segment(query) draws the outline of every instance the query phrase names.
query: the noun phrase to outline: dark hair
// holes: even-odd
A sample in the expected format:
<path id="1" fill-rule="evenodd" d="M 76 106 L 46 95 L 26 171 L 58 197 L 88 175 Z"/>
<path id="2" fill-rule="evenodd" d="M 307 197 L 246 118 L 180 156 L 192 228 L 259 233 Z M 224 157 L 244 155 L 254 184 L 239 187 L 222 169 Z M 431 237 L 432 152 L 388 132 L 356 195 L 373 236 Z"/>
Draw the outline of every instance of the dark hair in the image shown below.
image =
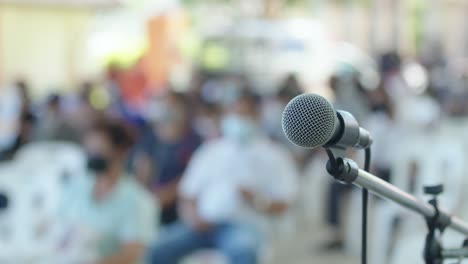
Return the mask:
<path id="1" fill-rule="evenodd" d="M 19 90 L 22 94 L 24 96 L 29 93 L 29 86 L 26 80 L 22 79 L 19 79 L 15 81 L 15 85 Z"/>
<path id="2" fill-rule="evenodd" d="M 131 148 L 134 143 L 134 138 L 129 128 L 119 121 L 102 118 L 93 125 L 91 127 L 88 132 L 96 132 L 101 133 L 107 138 L 114 148 L 116 148 L 122 151 L 126 151 Z"/>
<path id="3" fill-rule="evenodd" d="M 251 88 L 246 87 L 244 88 L 242 88 L 238 96 L 237 101 L 244 101 L 248 103 L 251 106 L 255 108 L 258 106 L 261 100 L 260 96 L 259 96 L 250 89 Z"/>
<path id="4" fill-rule="evenodd" d="M 245 103 L 251 113 L 257 116 L 260 111 L 260 108 L 261 98 L 255 93 L 252 90 L 243 88 L 245 89 L 241 89 L 241 90 L 236 99 L 235 102 L 240 102 Z"/>
<path id="5" fill-rule="evenodd" d="M 50 106 L 58 106 L 60 104 L 61 100 L 61 96 L 59 94 L 55 93 L 51 94 L 50 94 L 47 99 L 47 104 Z"/>
<path id="6" fill-rule="evenodd" d="M 192 110 L 195 107 L 193 102 L 190 97 L 186 94 L 181 92 L 170 90 L 166 95 L 170 102 L 175 104 L 176 107 L 181 109 L 183 112 L 184 117 L 185 121 L 190 120 L 192 117 Z"/>
<path id="7" fill-rule="evenodd" d="M 92 90 L 94 85 L 93 82 L 89 81 L 85 81 L 80 84 L 78 89 L 79 91 L 79 95 L 80 99 L 86 102 L 87 102 L 89 98 L 89 94 L 90 94 Z"/>
<path id="8" fill-rule="evenodd" d="M 289 100 L 302 93 L 302 90 L 296 75 L 292 74 L 289 74 L 280 86 L 277 96 L 285 98 Z"/>
<path id="9" fill-rule="evenodd" d="M 190 107 L 192 103 L 189 97 L 189 96 L 184 93 L 171 90 L 172 91 L 169 91 L 167 95 L 170 100 L 173 100 L 176 104 L 184 107 L 186 111 L 190 112 Z"/>
<path id="10" fill-rule="evenodd" d="M 398 53 L 394 51 L 392 51 L 383 54 L 380 59 L 380 65 L 379 65 L 381 73 L 386 73 L 390 71 L 398 70 L 400 68 L 401 64 L 401 59 Z"/>
<path id="11" fill-rule="evenodd" d="M 27 111 L 29 108 L 31 104 L 30 88 L 27 82 L 23 79 L 18 79 L 15 83 L 15 85 L 20 96 L 22 101 L 23 107 L 23 111 Z"/>

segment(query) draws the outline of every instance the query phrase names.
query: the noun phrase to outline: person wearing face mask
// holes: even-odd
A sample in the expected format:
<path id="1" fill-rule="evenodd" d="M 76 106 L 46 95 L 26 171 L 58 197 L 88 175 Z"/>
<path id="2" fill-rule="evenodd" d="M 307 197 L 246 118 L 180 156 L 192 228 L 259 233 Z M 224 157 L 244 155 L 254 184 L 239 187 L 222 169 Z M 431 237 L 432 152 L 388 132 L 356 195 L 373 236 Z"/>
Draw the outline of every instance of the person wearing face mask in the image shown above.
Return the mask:
<path id="1" fill-rule="evenodd" d="M 154 238 L 158 211 L 150 195 L 133 178 L 126 175 L 122 166 L 126 153 L 132 142 L 131 138 L 123 126 L 118 123 L 104 120 L 94 125 L 85 133 L 83 143 L 85 149 L 88 156 L 87 160 L 88 176 L 73 180 L 64 192 L 63 203 L 60 209 L 60 219 L 66 228 L 60 243 L 60 253 L 79 251 L 77 259 L 73 259 L 71 255 L 64 258 L 66 263 L 121 264 L 127 264 L 140 263 L 147 242 Z"/>
<path id="2" fill-rule="evenodd" d="M 143 185 L 152 192 L 156 200 L 160 203 L 162 210 L 160 222 L 164 226 L 173 223 L 178 219 L 177 208 L 177 189 L 179 181 L 194 151 L 201 143 L 201 138 L 194 132 L 189 121 L 190 112 L 188 99 L 182 94 L 173 92 L 169 92 L 158 101 L 155 108 L 151 111 L 153 116 L 153 123 L 150 127 L 143 135 L 137 144 L 133 156 L 133 165 L 136 176 Z"/>
<path id="3" fill-rule="evenodd" d="M 48 97 L 45 110 L 39 117 L 40 123 L 39 121 L 34 130 L 33 137 L 34 140 L 43 141 L 51 141 L 55 140 L 60 141 L 70 141 L 75 142 L 79 141 L 78 136 L 72 128 L 68 122 L 64 110 L 61 105 L 62 97 L 58 94 L 52 94 Z"/>
<path id="4" fill-rule="evenodd" d="M 297 169 L 289 152 L 270 140 L 262 132 L 258 124 L 258 106 L 256 97 L 245 90 L 228 108 L 221 122 L 222 137 L 206 142 L 194 155 L 180 183 L 179 189 L 181 221 L 169 227 L 166 233 L 150 250 L 148 263 L 176 264 L 184 257 L 199 249 L 212 248 L 221 251 L 231 264 L 258 264 L 258 251 L 262 244 L 262 232 L 261 228 L 270 217 L 284 214 L 295 200 L 298 174 Z"/>
<path id="5" fill-rule="evenodd" d="M 194 130 L 201 136 L 203 140 L 210 140 L 218 138 L 220 135 L 220 131 L 219 126 L 221 115 L 221 108 L 218 104 L 205 102 L 201 101 L 199 104 L 198 110 L 194 118 L 193 125 L 194 123 Z"/>

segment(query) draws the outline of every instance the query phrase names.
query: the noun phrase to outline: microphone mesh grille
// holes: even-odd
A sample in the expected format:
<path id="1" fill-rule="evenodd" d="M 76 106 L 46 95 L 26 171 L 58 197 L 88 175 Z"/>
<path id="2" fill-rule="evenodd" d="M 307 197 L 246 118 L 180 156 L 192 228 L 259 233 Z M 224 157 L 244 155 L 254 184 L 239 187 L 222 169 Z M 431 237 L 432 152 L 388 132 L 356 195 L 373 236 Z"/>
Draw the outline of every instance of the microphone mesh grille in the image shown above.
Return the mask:
<path id="1" fill-rule="evenodd" d="M 303 94 L 296 97 L 290 101 L 283 112 L 282 121 L 283 130 L 287 138 L 296 145 L 307 148 L 313 148 L 321 146 L 327 143 L 333 135 L 335 127 L 336 118 L 336 114 L 332 105 L 323 97 L 315 94 Z"/>

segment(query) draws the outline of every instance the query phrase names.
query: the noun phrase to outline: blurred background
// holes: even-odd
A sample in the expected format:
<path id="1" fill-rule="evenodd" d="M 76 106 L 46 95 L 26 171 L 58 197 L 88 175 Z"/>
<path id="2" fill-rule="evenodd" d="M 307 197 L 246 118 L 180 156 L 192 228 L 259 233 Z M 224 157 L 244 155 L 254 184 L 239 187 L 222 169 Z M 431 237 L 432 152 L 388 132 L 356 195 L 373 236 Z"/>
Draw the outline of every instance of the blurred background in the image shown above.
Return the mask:
<path id="1" fill-rule="evenodd" d="M 0 0 L 0 263 L 96 263 L 104 264 L 133 263 L 241 264 L 260 263 L 359 263 L 360 241 L 360 193 L 358 188 L 333 182 L 325 170 L 326 156 L 322 150 L 303 149 L 290 144 L 282 133 L 281 114 L 288 101 L 302 93 L 317 93 L 331 100 L 336 108 L 350 111 L 374 136 L 372 173 L 425 201 L 423 186 L 442 183 L 446 187 L 440 205 L 468 220 L 466 164 L 468 160 L 468 46 L 468 0 Z M 381 199 L 371 197 L 369 218 L 369 263 L 421 263 L 426 225 L 422 218 Z M 443 239 L 446 246 L 462 246 L 463 237 L 447 230 Z M 362 152 L 350 152 L 349 156 L 363 164 Z"/>

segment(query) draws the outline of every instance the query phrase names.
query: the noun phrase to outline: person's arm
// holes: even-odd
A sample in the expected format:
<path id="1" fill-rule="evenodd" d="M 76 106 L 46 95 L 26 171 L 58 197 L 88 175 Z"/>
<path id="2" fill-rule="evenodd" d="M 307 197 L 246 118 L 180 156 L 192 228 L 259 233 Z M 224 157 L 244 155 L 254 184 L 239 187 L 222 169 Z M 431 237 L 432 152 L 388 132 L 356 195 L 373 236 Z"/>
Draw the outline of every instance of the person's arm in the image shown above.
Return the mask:
<path id="1" fill-rule="evenodd" d="M 178 189 L 179 183 L 182 177 L 185 170 L 188 166 L 191 160 L 192 154 L 194 154 L 196 150 L 200 145 L 202 140 L 197 137 L 193 139 L 191 135 L 192 140 L 186 142 L 185 145 L 185 158 L 177 159 L 177 165 L 181 170 L 179 176 L 176 172 L 177 177 L 168 182 L 156 189 L 156 195 L 162 207 L 164 208 L 173 204 L 177 201 L 178 197 Z"/>
<path id="2" fill-rule="evenodd" d="M 201 218 L 198 209 L 197 200 L 206 184 L 208 184 L 207 177 L 213 165 L 210 158 L 213 156 L 213 145 L 208 143 L 196 151 L 193 156 L 186 169 L 178 187 L 177 192 L 179 203 L 178 202 L 179 215 L 184 222 L 196 230 L 205 231 L 211 228 L 209 223 L 208 223 Z"/>
<path id="3" fill-rule="evenodd" d="M 136 179 L 144 186 L 148 186 L 150 183 L 151 176 L 154 170 L 153 165 L 150 158 L 148 154 L 142 152 L 137 154 L 136 153 L 134 163 L 133 161 L 134 172 Z"/>
<path id="4" fill-rule="evenodd" d="M 153 194 L 162 208 L 172 205 L 177 199 L 177 190 L 180 178 L 180 176 L 174 180 L 163 185 L 150 190 Z M 143 184 L 143 186 L 151 186 L 151 178 L 154 171 L 154 165 L 147 154 L 140 153 L 136 156 L 134 164 L 135 171 L 135 175 L 138 181 Z"/>
<path id="5" fill-rule="evenodd" d="M 275 215 L 284 213 L 289 207 L 289 203 L 281 201 L 268 201 L 260 199 L 254 195 L 254 193 L 246 189 L 241 189 L 241 192 L 242 196 L 247 203 L 252 207 L 257 210 L 264 213 Z"/>
<path id="6" fill-rule="evenodd" d="M 144 246 L 140 243 L 134 242 L 130 243 L 128 243 L 121 246 L 119 251 L 116 253 L 97 262 L 97 264 L 133 264 L 138 262 L 141 258 L 144 250 Z"/>
<path id="7" fill-rule="evenodd" d="M 179 212 L 180 216 L 184 222 L 185 223 L 190 226 L 194 229 L 198 231 L 206 231 L 210 229 L 211 225 L 203 220 L 201 218 L 198 213 L 197 207 L 196 200 L 187 199 L 185 198 L 181 198 L 179 202 Z"/>
<path id="8" fill-rule="evenodd" d="M 177 200 L 178 192 L 178 187 L 180 179 L 181 178 L 178 178 L 162 186 L 157 188 L 155 194 L 162 208 L 164 208 L 173 204 Z"/>
<path id="9" fill-rule="evenodd" d="M 282 149 L 276 149 L 276 151 L 272 151 L 269 160 L 275 166 L 269 167 L 270 171 L 264 171 L 265 175 L 259 176 L 266 180 L 265 181 L 262 186 L 268 191 L 268 195 L 256 193 L 256 190 L 252 190 L 247 188 L 241 188 L 240 191 L 243 198 L 251 207 L 260 212 L 276 215 L 285 213 L 291 206 L 294 202 L 297 194 L 299 172 L 291 155 L 286 151 Z"/>

